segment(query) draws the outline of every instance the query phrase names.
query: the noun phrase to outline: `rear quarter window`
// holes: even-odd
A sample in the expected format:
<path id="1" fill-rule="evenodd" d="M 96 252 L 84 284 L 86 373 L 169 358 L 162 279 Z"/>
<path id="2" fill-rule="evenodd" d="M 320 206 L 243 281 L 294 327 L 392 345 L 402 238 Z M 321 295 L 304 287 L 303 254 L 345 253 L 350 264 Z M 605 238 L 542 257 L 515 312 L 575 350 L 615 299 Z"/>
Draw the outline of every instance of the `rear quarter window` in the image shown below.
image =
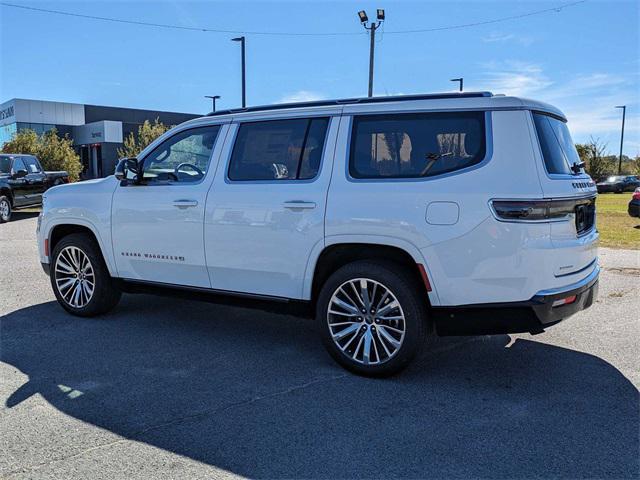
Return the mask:
<path id="1" fill-rule="evenodd" d="M 543 113 L 534 112 L 533 117 L 537 135 L 546 169 L 549 174 L 574 174 L 570 166 L 581 162 L 566 123 L 564 121 Z"/>
<path id="2" fill-rule="evenodd" d="M 486 155 L 485 113 L 480 111 L 473 112 L 440 112 L 359 116 L 354 116 L 349 163 L 349 173 L 354 178 L 418 178 L 434 176 L 466 168 L 480 163 Z"/>

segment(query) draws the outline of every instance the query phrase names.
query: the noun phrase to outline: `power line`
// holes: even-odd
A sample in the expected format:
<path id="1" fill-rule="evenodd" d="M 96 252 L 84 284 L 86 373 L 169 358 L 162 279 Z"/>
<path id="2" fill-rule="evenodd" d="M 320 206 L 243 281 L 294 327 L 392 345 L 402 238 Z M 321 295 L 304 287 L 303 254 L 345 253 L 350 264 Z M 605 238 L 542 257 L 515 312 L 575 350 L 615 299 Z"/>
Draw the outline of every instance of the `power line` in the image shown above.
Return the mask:
<path id="1" fill-rule="evenodd" d="M 553 12 L 559 13 L 562 9 L 574 6 L 585 2 L 588 0 L 579 0 L 574 2 L 555 7 L 534 11 L 522 14 L 509 16 L 495 19 L 477 22 L 439 27 L 424 29 L 420 29 L 396 31 L 386 31 L 385 34 L 399 34 L 422 33 L 466 28 L 491 24 L 529 17 L 546 13 Z"/>
<path id="2" fill-rule="evenodd" d="M 147 22 L 84 14 L 20 5 L 0 1 L 0 5 L 7 7 L 52 14 L 109 22 L 152 27 L 213 33 L 276 36 L 342 36 L 363 35 L 363 32 L 276 32 L 216 29 L 205 27 L 194 27 L 171 24 Z M 439 31 L 460 29 L 498 23 L 554 12 L 558 13 L 563 9 L 584 3 L 588 0 L 579 0 L 555 7 L 538 10 L 522 14 L 503 17 L 484 21 L 462 24 L 422 29 L 402 30 L 392 31 L 386 30 L 384 34 L 402 34 L 425 33 Z"/>

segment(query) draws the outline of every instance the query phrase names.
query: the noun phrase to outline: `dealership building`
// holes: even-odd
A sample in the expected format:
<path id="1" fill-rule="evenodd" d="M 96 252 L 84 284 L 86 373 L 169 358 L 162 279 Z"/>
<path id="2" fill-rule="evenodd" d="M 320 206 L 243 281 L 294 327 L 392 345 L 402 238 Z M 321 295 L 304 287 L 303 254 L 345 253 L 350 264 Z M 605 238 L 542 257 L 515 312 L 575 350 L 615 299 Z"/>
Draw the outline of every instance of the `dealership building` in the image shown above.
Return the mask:
<path id="1" fill-rule="evenodd" d="M 157 118 L 166 125 L 172 126 L 200 116 L 195 114 L 104 106 L 22 99 L 12 99 L 0 105 L 0 148 L 17 133 L 23 130 L 31 129 L 40 134 L 55 128 L 61 136 L 68 135 L 73 141 L 73 147 L 80 156 L 83 166 L 81 177 L 85 179 L 103 177 L 113 173 L 118 158 L 117 149 L 123 145 L 123 140 L 132 132 L 136 133 L 139 127 L 146 119 L 152 122 Z"/>

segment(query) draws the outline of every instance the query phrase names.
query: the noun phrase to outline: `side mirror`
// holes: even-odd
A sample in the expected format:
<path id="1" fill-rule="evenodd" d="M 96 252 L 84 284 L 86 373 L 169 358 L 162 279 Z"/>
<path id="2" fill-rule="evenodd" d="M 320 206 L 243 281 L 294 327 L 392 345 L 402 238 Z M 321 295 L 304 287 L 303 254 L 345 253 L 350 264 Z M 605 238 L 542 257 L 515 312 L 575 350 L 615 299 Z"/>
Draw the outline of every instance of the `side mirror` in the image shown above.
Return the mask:
<path id="1" fill-rule="evenodd" d="M 137 158 L 133 157 L 126 158 L 120 159 L 115 169 L 114 174 L 115 178 L 121 181 L 126 181 L 130 179 L 137 183 L 138 178 L 138 174 L 139 166 Z M 128 177 L 130 172 L 132 174 L 132 178 Z"/>
<path id="2" fill-rule="evenodd" d="M 28 172 L 25 170 L 21 169 L 15 172 L 14 171 L 13 177 L 14 179 L 18 179 L 23 178 L 28 175 Z"/>

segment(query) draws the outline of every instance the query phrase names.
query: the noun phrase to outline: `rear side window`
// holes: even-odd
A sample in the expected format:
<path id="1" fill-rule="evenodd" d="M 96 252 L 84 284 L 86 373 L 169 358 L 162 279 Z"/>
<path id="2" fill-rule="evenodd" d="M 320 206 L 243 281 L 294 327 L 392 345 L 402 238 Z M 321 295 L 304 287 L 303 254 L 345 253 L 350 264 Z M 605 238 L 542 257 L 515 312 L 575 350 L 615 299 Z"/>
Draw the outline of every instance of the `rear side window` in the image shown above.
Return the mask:
<path id="1" fill-rule="evenodd" d="M 25 164 L 27 168 L 28 173 L 37 173 L 41 172 L 41 169 L 35 157 L 24 157 L 23 159 Z"/>
<path id="2" fill-rule="evenodd" d="M 355 178 L 413 178 L 433 176 L 469 167 L 483 161 L 486 151 L 485 128 L 485 112 L 437 112 L 432 113 L 359 116 L 354 117 L 349 167 L 350 175 Z"/>
<path id="3" fill-rule="evenodd" d="M 228 177 L 232 180 L 301 180 L 314 178 L 319 171 L 329 118 L 312 118 L 310 119 L 292 119 L 245 123 L 240 125 L 229 166 Z"/>
<path id="4" fill-rule="evenodd" d="M 533 117 L 545 165 L 548 173 L 553 174 L 573 174 L 571 167 L 576 163 L 580 164 L 580 159 L 572 139 L 566 123 L 554 117 L 542 113 L 534 112 Z"/>

